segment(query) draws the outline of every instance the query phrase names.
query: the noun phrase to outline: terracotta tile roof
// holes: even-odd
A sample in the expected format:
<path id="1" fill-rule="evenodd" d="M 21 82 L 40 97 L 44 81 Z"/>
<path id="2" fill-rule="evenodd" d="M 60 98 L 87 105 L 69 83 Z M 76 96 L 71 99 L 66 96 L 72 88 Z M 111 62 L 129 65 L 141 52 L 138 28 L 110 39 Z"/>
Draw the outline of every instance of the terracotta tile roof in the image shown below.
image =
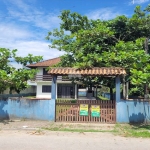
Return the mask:
<path id="1" fill-rule="evenodd" d="M 59 63 L 60 61 L 60 57 L 56 58 L 50 59 L 44 61 L 32 64 L 27 65 L 27 67 L 31 68 L 42 67 L 46 67 L 55 65 Z"/>
<path id="2" fill-rule="evenodd" d="M 67 74 L 74 75 L 104 75 L 108 76 L 106 75 L 110 76 L 121 75 L 126 74 L 126 73 L 125 69 L 117 67 L 104 67 L 98 68 L 100 67 L 93 67 L 95 68 L 81 70 L 74 68 L 69 68 L 57 67 L 59 68 L 54 68 L 50 69 L 48 73 L 50 74 L 63 75 L 69 75 Z"/>

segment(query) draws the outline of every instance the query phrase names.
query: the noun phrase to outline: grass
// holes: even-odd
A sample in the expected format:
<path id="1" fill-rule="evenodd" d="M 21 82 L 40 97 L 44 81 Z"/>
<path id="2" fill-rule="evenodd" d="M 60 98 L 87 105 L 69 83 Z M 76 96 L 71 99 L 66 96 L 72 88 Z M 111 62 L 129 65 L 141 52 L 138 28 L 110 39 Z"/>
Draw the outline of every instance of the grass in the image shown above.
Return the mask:
<path id="1" fill-rule="evenodd" d="M 109 100 L 109 99 L 102 96 L 98 96 L 99 99 L 102 100 Z"/>
<path id="2" fill-rule="evenodd" d="M 83 132 L 108 132 L 107 130 L 98 130 L 98 129 L 79 129 L 77 128 L 77 129 L 73 129 L 73 128 L 59 128 L 59 127 L 53 127 L 53 128 L 42 128 L 42 129 L 49 130 L 49 131 L 80 132 L 80 133 L 83 133 Z M 109 131 L 110 132 L 110 131 Z"/>
<path id="3" fill-rule="evenodd" d="M 55 131 L 73 132 L 108 132 L 108 130 L 106 130 L 106 126 L 104 130 L 104 128 L 100 128 L 99 126 L 93 126 L 90 124 L 91 125 L 85 124 L 87 125 L 79 124 L 74 123 L 76 124 L 72 124 L 66 123 L 68 124 L 62 123 L 63 124 L 57 123 L 59 124 L 55 123 L 50 125 L 46 127 L 41 128 L 44 130 Z M 112 128 L 110 129 L 109 127 L 111 133 L 112 129 Z"/>
<path id="4" fill-rule="evenodd" d="M 24 98 L 36 98 L 36 96 L 24 96 Z"/>
<path id="5" fill-rule="evenodd" d="M 138 138 L 139 137 L 146 138 L 150 138 L 150 125 L 139 124 L 138 126 L 138 124 L 128 125 L 116 124 L 115 129 L 114 127 L 114 132 L 115 134 L 127 137 L 134 137 Z"/>
<path id="6" fill-rule="evenodd" d="M 78 132 L 82 133 L 87 132 L 102 132 L 113 133 L 115 135 L 119 135 L 125 137 L 133 137 L 140 138 L 138 137 L 146 138 L 150 138 L 150 125 L 139 124 L 139 125 L 120 124 L 116 124 L 116 125 L 109 127 L 111 128 L 106 128 L 106 125 L 103 126 L 105 127 L 100 126 L 96 126 L 96 129 L 94 125 L 93 127 L 92 124 L 90 126 L 86 125 L 86 126 L 78 124 L 79 125 L 74 125 L 66 124 L 68 125 L 60 124 L 53 124 L 53 125 L 46 127 L 42 128 L 43 130 L 56 131 L 73 132 Z"/>

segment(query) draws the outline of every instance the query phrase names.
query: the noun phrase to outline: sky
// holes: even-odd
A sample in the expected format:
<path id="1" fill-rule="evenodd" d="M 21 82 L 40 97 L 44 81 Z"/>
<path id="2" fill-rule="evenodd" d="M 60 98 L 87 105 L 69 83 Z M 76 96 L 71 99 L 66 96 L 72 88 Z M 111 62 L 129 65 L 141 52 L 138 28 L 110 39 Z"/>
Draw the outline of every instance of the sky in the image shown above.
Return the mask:
<path id="1" fill-rule="evenodd" d="M 129 17 L 133 14 L 134 9 L 136 5 L 141 5 L 144 9 L 149 3 L 150 5 L 150 0 L 92 0 L 0 0 L 0 47 L 12 49 L 18 49 L 18 56 L 25 56 L 30 53 L 30 54 L 43 56 L 44 60 L 52 58 L 58 57 L 64 54 L 64 52 L 61 52 L 55 49 L 49 49 L 50 42 L 45 39 L 48 32 L 56 28 L 59 28 L 61 21 L 58 17 L 61 13 L 61 11 L 66 10 L 71 10 L 71 12 L 78 12 L 79 14 L 88 16 L 91 19 L 99 19 L 106 20 L 114 18 L 119 15 L 125 15 Z"/>

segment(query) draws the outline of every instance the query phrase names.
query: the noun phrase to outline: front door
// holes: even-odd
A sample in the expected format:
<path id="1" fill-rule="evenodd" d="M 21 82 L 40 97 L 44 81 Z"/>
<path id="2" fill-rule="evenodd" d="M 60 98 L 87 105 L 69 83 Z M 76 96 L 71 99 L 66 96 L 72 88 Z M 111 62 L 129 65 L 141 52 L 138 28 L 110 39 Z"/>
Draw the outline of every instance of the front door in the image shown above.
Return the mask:
<path id="1" fill-rule="evenodd" d="M 75 85 L 69 84 L 58 84 L 57 93 L 57 97 L 60 98 L 74 98 L 74 93 L 75 95 L 74 89 L 75 91 L 74 86 Z"/>

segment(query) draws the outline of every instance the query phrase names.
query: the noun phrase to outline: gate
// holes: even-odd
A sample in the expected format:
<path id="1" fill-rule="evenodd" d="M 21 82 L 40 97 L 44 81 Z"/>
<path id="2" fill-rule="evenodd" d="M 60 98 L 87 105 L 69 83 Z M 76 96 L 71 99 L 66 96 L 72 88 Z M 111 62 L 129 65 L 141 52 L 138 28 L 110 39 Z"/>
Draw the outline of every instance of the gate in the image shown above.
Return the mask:
<path id="1" fill-rule="evenodd" d="M 111 100 L 56 100 L 56 110 L 55 121 L 58 122 L 90 122 L 97 123 L 95 122 L 102 123 L 115 123 L 116 121 L 116 102 Z M 86 116 L 81 116 L 80 113 L 80 108 L 81 104 L 85 104 L 88 108 L 88 115 Z M 100 107 L 100 115 L 95 117 L 92 116 L 92 106 L 98 106 L 99 109 Z"/>

